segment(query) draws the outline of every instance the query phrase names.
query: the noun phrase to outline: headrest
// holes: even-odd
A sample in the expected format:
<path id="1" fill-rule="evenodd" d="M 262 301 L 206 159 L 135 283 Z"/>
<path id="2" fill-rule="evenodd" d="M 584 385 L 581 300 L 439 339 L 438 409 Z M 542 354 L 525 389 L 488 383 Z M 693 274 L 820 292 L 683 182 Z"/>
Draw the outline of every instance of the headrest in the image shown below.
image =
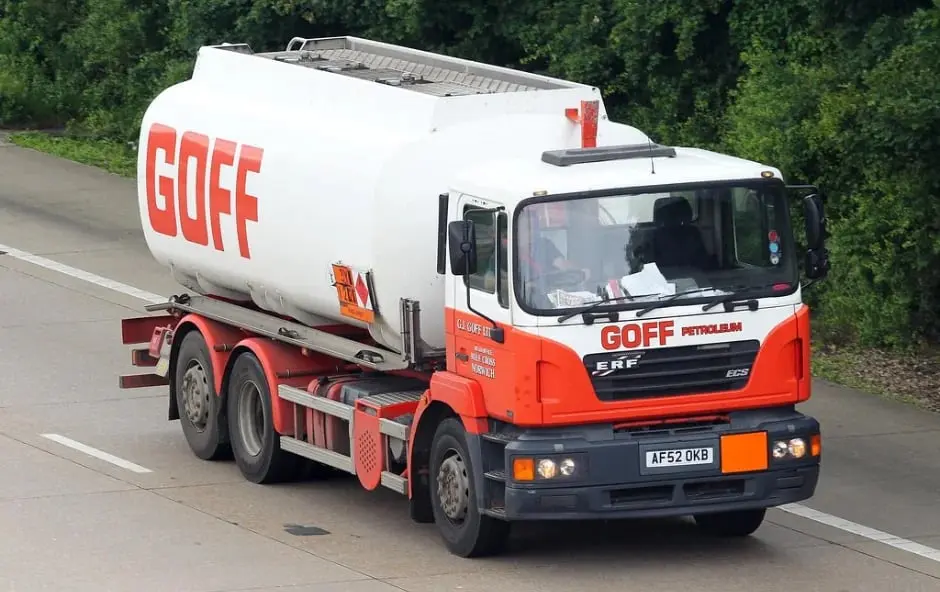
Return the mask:
<path id="1" fill-rule="evenodd" d="M 653 219 L 655 224 L 659 226 L 676 226 L 692 222 L 692 210 L 691 206 L 687 200 L 680 196 L 671 196 L 666 198 L 660 198 L 654 202 L 654 208 Z"/>

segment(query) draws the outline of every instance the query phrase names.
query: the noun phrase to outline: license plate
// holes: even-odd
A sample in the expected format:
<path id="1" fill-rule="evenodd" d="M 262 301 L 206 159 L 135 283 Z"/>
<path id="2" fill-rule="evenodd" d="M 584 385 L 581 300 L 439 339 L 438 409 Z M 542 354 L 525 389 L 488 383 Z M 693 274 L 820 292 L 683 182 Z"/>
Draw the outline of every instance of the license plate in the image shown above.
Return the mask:
<path id="1" fill-rule="evenodd" d="M 714 449 L 711 447 L 698 447 L 694 448 L 688 448 L 661 450 L 648 450 L 645 454 L 645 464 L 646 468 L 662 468 L 688 466 L 703 465 L 708 465 L 714 463 Z"/>

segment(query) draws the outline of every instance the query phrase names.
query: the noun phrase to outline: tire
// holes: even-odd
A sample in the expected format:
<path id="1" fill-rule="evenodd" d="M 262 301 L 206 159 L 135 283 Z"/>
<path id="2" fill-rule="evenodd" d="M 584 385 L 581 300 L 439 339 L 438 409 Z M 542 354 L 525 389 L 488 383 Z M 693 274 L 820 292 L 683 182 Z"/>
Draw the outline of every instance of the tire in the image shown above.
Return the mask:
<path id="1" fill-rule="evenodd" d="M 296 478 L 300 471 L 303 459 L 295 455 L 282 450 L 280 446 L 280 436 L 274 430 L 273 422 L 271 392 L 260 363 L 253 353 L 247 352 L 239 355 L 232 366 L 228 382 L 227 401 L 227 417 L 232 449 L 238 469 L 248 481 L 260 484 L 278 483 Z"/>
<path id="2" fill-rule="evenodd" d="M 455 555 L 466 558 L 496 555 L 503 551 L 508 539 L 510 526 L 508 522 L 481 514 L 478 509 L 478 495 L 472 477 L 474 470 L 464 429 L 458 419 L 448 418 L 438 426 L 431 446 L 430 469 L 430 496 L 434 520 L 448 550 Z M 449 488 L 447 505 L 452 517 L 445 511 L 440 492 L 455 480 L 459 481 L 456 485 Z"/>
<path id="3" fill-rule="evenodd" d="M 197 330 L 191 330 L 185 334 L 177 352 L 174 375 L 173 392 L 179 411 L 181 427 L 189 447 L 198 458 L 205 460 L 217 460 L 231 456 L 231 449 L 228 443 L 228 428 L 221 399 L 214 387 L 215 378 L 208 348 L 202 334 Z"/>
<path id="4" fill-rule="evenodd" d="M 766 512 L 765 508 L 695 515 L 696 524 L 705 533 L 713 536 L 726 537 L 743 537 L 750 536 L 762 525 Z"/>

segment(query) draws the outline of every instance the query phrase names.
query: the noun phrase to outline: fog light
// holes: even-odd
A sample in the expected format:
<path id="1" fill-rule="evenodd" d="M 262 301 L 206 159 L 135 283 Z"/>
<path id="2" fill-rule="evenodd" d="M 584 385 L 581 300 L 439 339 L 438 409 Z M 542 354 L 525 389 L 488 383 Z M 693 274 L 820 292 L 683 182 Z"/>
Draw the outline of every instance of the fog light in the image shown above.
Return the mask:
<path id="1" fill-rule="evenodd" d="M 551 479 L 555 477 L 557 473 L 557 465 L 552 459 L 543 459 L 539 461 L 537 469 L 538 473 L 542 478 Z"/>
<path id="2" fill-rule="evenodd" d="M 574 460 L 570 459 L 564 459 L 560 464 L 559 469 L 562 475 L 566 476 L 570 476 L 574 474 L 576 466 Z"/>
<path id="3" fill-rule="evenodd" d="M 775 459 L 781 459 L 786 457 L 789 451 L 789 447 L 786 441 L 776 441 L 773 446 L 773 450 L 772 453 Z"/>
<path id="4" fill-rule="evenodd" d="M 788 448 L 790 454 L 795 458 L 801 458 L 805 456 L 807 449 L 805 441 L 801 438 L 794 438 L 789 441 Z"/>

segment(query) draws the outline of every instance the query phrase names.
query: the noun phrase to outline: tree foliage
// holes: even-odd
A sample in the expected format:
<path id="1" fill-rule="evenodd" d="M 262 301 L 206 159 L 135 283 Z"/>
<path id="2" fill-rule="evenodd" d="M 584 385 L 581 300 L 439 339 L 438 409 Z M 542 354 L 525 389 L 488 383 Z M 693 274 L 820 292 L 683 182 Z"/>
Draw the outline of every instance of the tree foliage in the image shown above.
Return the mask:
<path id="1" fill-rule="evenodd" d="M 793 0 L 773 4 L 756 0 L 522 0 L 514 3 L 485 0 L 360 0 L 0 0 L 0 124 L 62 125 L 106 139 L 135 140 L 146 103 L 163 88 L 189 76 L 197 48 L 208 43 L 249 42 L 255 50 L 277 49 L 294 36 L 358 35 L 579 80 L 601 88 L 614 118 L 645 129 L 659 141 L 718 149 L 780 167 L 792 182 L 814 183 L 824 187 L 831 224 L 832 276 L 811 295 L 830 335 L 866 344 L 903 346 L 940 338 L 940 166 L 940 0 Z"/>

